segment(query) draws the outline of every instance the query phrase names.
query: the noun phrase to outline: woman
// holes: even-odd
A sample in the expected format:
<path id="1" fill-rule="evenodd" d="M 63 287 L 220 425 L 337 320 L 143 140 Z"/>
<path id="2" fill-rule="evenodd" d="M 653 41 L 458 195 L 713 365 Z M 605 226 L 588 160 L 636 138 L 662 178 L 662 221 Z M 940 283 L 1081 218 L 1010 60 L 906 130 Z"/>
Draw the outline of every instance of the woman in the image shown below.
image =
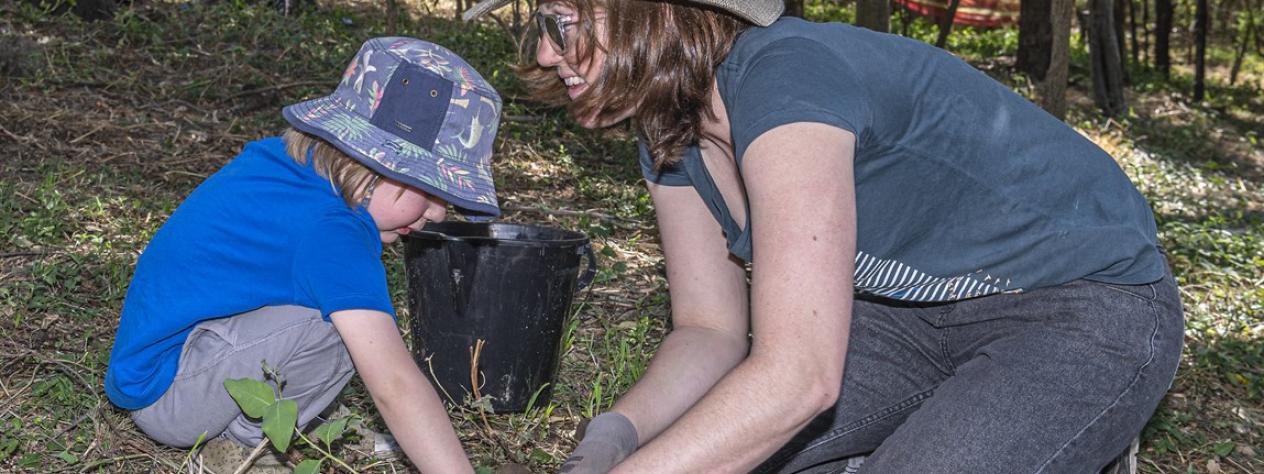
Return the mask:
<path id="1" fill-rule="evenodd" d="M 571 0 L 541 2 L 537 16 L 542 35 L 534 63 L 522 71 L 537 97 L 567 105 L 582 126 L 601 129 L 630 118 L 641 142 L 641 163 L 657 213 L 671 294 L 672 326 L 646 373 L 608 412 L 595 418 L 562 472 L 790 472 L 831 469 L 838 460 L 868 452 L 865 472 L 930 473 L 1095 472 L 1126 448 L 1148 419 L 1174 377 L 1182 345 L 1183 319 L 1177 289 L 1159 249 L 1149 206 L 1110 157 L 1072 129 L 953 56 L 917 41 L 840 24 L 817 24 L 779 16 L 783 0 Z M 476 7 L 471 17 L 505 2 L 490 0 Z"/>

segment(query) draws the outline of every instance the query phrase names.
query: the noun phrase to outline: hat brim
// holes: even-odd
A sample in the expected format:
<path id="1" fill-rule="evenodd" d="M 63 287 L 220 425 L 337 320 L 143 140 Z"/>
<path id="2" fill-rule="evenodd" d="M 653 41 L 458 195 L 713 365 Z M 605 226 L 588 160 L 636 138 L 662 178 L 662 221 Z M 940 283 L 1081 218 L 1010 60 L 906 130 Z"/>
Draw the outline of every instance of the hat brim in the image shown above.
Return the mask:
<path id="1" fill-rule="evenodd" d="M 408 143 L 401 138 L 379 128 L 332 97 L 323 97 L 283 107 L 282 115 L 297 130 L 319 137 L 376 172 L 406 185 L 414 187 L 449 202 L 471 220 L 488 220 L 500 215 L 490 170 L 481 170 L 464 160 L 411 145 L 404 151 L 398 147 L 377 147 L 364 144 Z"/>

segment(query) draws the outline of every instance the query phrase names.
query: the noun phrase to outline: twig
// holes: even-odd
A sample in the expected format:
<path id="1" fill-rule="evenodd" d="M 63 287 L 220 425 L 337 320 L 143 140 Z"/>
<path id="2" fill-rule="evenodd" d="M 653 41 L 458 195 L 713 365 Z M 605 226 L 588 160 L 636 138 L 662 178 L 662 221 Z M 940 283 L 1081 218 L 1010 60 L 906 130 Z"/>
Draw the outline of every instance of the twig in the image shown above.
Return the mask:
<path id="1" fill-rule="evenodd" d="M 0 258 L 5 258 L 27 256 L 44 256 L 52 254 L 52 252 L 42 251 L 28 251 L 24 252 L 12 252 L 0 253 Z"/>
<path id="2" fill-rule="evenodd" d="M 479 387 L 478 364 L 482 350 L 485 344 L 485 340 L 481 339 L 477 339 L 474 346 L 470 348 L 471 360 L 471 385 L 480 417 L 482 421 L 486 436 L 505 452 L 506 456 L 512 459 L 517 459 L 513 452 L 496 433 L 491 427 L 482 404 L 478 403 L 481 399 L 481 395 Z"/>
<path id="3" fill-rule="evenodd" d="M 336 84 L 326 80 L 317 81 L 316 79 L 311 81 L 301 81 L 251 89 L 240 92 L 222 99 L 222 101 L 230 101 L 245 96 L 268 92 L 277 92 L 290 88 L 308 86 L 332 86 Z"/>
<path id="4" fill-rule="evenodd" d="M 64 434 L 80 425 L 84 420 L 93 415 L 96 414 L 100 406 L 100 401 L 98 401 L 96 405 L 90 410 L 79 417 L 69 425 L 59 430 L 52 438 L 54 439 L 59 438 Z"/>
<path id="5" fill-rule="evenodd" d="M 0 125 L 0 131 L 4 132 L 8 136 L 16 141 L 20 142 L 33 141 L 36 139 L 28 136 L 25 137 L 19 136 L 10 131 L 2 125 Z"/>
<path id="6" fill-rule="evenodd" d="M 60 469 L 47 472 L 56 473 L 68 471 L 76 469 L 81 473 L 101 466 L 136 459 L 151 457 L 147 454 L 143 453 L 141 454 L 133 454 L 98 460 L 80 465 L 75 465 L 64 467 Z"/>
<path id="7" fill-rule="evenodd" d="M 262 452 L 266 448 L 269 441 L 268 437 L 264 437 L 238 467 L 233 474 L 243 474 L 252 466 L 254 461 Z"/>
<path id="8" fill-rule="evenodd" d="M 507 122 L 512 122 L 529 123 L 540 122 L 544 120 L 544 118 L 539 116 L 527 115 L 503 115 L 502 119 Z"/>
<path id="9" fill-rule="evenodd" d="M 75 144 L 92 135 L 98 132 L 104 128 L 108 123 L 102 123 L 95 128 L 84 134 L 77 137 L 73 139 L 68 142 L 70 144 Z"/>
<path id="10" fill-rule="evenodd" d="M 481 395 L 479 387 L 478 367 L 478 363 L 481 357 L 481 352 L 485 344 L 484 339 L 477 339 L 474 346 L 470 348 L 471 360 L 470 369 L 471 385 L 476 403 L 479 409 L 479 414 L 490 437 L 492 431 L 484 410 L 481 405 L 477 404 L 481 399 Z"/>
<path id="11" fill-rule="evenodd" d="M 1253 471 L 1248 469 L 1232 459 L 1232 458 L 1226 456 L 1223 459 L 1236 467 L 1241 470 L 1245 473 L 1250 474 L 1257 471 Z"/>

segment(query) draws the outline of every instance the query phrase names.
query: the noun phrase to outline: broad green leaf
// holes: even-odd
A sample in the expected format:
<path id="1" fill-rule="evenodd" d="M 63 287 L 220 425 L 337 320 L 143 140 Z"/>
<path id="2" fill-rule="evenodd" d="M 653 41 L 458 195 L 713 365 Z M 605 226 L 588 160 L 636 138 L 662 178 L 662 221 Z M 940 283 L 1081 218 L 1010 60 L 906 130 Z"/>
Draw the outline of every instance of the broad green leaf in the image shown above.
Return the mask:
<path id="1" fill-rule="evenodd" d="M 56 457 L 69 464 L 73 464 L 78 462 L 78 457 L 74 454 L 67 451 L 63 451 L 56 454 Z"/>
<path id="2" fill-rule="evenodd" d="M 348 417 L 343 417 L 326 422 L 317 428 L 312 432 L 315 437 L 327 445 L 330 445 L 342 435 L 348 422 Z"/>
<path id="3" fill-rule="evenodd" d="M 230 395 L 234 399 L 245 414 L 249 417 L 258 419 L 263 417 L 267 409 L 276 402 L 276 397 L 272 387 L 264 382 L 257 380 L 244 378 L 225 380 L 224 385 Z"/>
<path id="4" fill-rule="evenodd" d="M 262 430 L 272 442 L 278 451 L 284 453 L 288 448 L 295 430 L 297 418 L 297 404 L 292 400 L 279 400 L 267 408 L 263 417 Z"/>
<path id="5" fill-rule="evenodd" d="M 295 474 L 316 474 L 320 472 L 321 460 L 315 460 L 309 459 L 301 462 L 296 466 L 293 472 Z"/>
<path id="6" fill-rule="evenodd" d="M 1215 443 L 1213 448 L 1215 453 L 1219 456 L 1224 457 L 1232 453 L 1235 447 L 1235 443 L 1231 441 L 1224 441 Z"/>

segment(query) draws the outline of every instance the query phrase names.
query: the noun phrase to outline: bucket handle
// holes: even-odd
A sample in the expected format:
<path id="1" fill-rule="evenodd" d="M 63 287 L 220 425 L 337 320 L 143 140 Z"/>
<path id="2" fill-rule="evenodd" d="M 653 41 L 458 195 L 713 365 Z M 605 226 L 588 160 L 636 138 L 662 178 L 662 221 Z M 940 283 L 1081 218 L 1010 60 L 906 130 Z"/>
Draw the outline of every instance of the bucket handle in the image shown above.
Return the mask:
<path id="1" fill-rule="evenodd" d="M 587 261 L 587 266 L 583 273 L 579 276 L 575 290 L 577 293 L 587 287 L 593 280 L 597 271 L 597 264 L 591 242 L 586 240 L 582 246 L 577 249 L 577 253 L 585 257 Z"/>

